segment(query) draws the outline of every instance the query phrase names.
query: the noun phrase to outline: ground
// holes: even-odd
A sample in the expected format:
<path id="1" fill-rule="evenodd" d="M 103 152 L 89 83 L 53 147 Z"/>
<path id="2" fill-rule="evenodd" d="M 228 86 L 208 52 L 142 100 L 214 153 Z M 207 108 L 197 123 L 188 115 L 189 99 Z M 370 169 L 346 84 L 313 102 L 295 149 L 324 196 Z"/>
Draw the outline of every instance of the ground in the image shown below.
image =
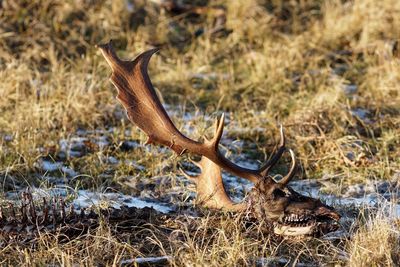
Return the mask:
<path id="1" fill-rule="evenodd" d="M 198 9 L 188 8 L 180 1 L 180 8 L 168 8 L 167 1 L 0 1 L 0 156 L 1 198 L 3 203 L 15 199 L 16 193 L 27 188 L 50 195 L 55 191 L 77 205 L 84 205 L 75 199 L 96 192 L 104 199 L 95 204 L 110 205 L 106 194 L 117 193 L 172 207 L 174 220 L 157 220 L 124 233 L 105 223 L 72 240 L 54 238 L 53 234 L 43 234 L 29 244 L 1 244 L 0 263 L 7 264 L 106 265 L 131 263 L 135 258 L 165 256 L 172 266 L 212 265 L 217 266 L 298 264 L 367 266 L 395 266 L 399 259 L 400 239 L 396 192 L 400 174 L 400 44 L 400 2 L 396 0 L 321 1 L 317 0 L 287 1 L 186 1 Z M 293 149 L 301 169 L 295 179 L 319 186 L 303 189 L 302 193 L 318 188 L 320 197 L 331 202 L 344 216 L 342 233 L 332 237 L 303 240 L 281 240 L 255 225 L 246 225 L 240 215 L 218 213 L 193 206 L 193 185 L 179 174 L 179 168 L 197 171 L 188 161 L 189 156 L 178 157 L 166 148 L 144 145 L 146 135 L 127 120 L 121 105 L 115 99 L 116 91 L 109 81 L 110 69 L 95 45 L 112 39 L 120 57 L 129 59 L 149 48 L 160 47 L 161 51 L 151 60 L 149 73 L 167 111 L 180 130 L 195 140 L 210 133 L 212 123 L 223 111 L 227 117 L 223 142 L 229 158 L 238 163 L 256 167 L 268 157 L 279 140 L 279 126 L 283 125 L 287 138 L 287 147 Z M 251 185 L 233 177 L 225 176 L 231 193 L 239 199 Z M 274 171 L 278 176 L 286 173 L 290 157 L 286 154 Z M 374 195 L 374 202 L 365 204 L 364 194 Z"/>

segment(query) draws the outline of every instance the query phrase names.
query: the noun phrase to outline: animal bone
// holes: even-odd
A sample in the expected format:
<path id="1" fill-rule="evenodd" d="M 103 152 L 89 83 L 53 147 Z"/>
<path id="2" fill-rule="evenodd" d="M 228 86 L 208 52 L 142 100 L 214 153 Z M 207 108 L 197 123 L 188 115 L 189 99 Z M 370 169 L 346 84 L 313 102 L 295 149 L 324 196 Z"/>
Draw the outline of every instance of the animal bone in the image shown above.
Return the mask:
<path id="1" fill-rule="evenodd" d="M 38 237 L 41 232 L 58 233 L 62 233 L 61 237 L 73 238 L 83 234 L 92 229 L 96 229 L 102 219 L 122 231 L 147 224 L 151 221 L 157 220 L 162 217 L 168 217 L 165 215 L 158 215 L 157 211 L 151 208 L 147 208 L 141 209 L 133 207 L 121 206 L 118 210 L 112 207 L 106 208 L 86 209 L 80 209 L 79 213 L 75 212 L 73 205 L 69 205 L 68 213 L 65 208 L 67 207 L 63 198 L 50 198 L 49 200 L 44 197 L 42 204 L 39 200 L 34 200 L 30 192 L 25 192 L 21 194 L 21 203 L 15 205 L 10 202 L 7 208 L 0 204 L 0 240 L 5 242 L 0 242 L 0 248 L 9 242 L 16 242 L 21 244 L 28 243 Z"/>
<path id="2" fill-rule="evenodd" d="M 150 58 L 159 49 L 151 49 L 141 54 L 131 61 L 121 60 L 116 54 L 110 42 L 98 46 L 112 70 L 111 81 L 118 90 L 117 98 L 122 104 L 126 110 L 128 118 L 149 136 L 146 144 L 155 143 L 168 146 L 179 155 L 187 152 L 203 156 L 198 165 L 202 172 L 198 177 L 191 177 L 185 174 L 187 178 L 195 181 L 198 200 L 206 207 L 231 211 L 240 211 L 249 210 L 252 216 L 274 224 L 274 232 L 283 235 L 311 235 L 324 233 L 336 229 L 340 216 L 333 208 L 323 204 L 320 200 L 304 196 L 296 192 L 287 185 L 293 177 L 296 169 L 294 153 L 290 150 L 293 163 L 288 174 L 277 182 L 268 174 L 271 169 L 277 162 L 285 151 L 285 137 L 282 127 L 280 132 L 281 140 L 276 153 L 262 166 L 256 170 L 242 167 L 228 160 L 219 149 L 219 143 L 223 134 L 224 120 L 224 114 L 215 124 L 215 135 L 211 140 L 206 139 L 202 142 L 195 141 L 185 136 L 176 128 L 159 100 L 150 80 L 147 69 Z M 242 203 L 235 203 L 231 200 L 224 187 L 221 172 L 221 168 L 235 175 L 249 180 L 256 184 Z"/>

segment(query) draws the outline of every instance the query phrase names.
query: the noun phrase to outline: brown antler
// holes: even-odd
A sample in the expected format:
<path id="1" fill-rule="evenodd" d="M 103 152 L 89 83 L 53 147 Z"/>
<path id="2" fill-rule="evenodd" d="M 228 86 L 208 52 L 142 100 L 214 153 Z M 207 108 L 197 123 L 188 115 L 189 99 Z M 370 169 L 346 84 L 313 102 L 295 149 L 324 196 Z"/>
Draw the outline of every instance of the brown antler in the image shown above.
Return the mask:
<path id="1" fill-rule="evenodd" d="M 100 46 L 102 52 L 113 71 L 111 80 L 118 90 L 118 98 L 126 109 L 129 119 L 149 135 L 148 143 L 154 142 L 169 146 L 180 155 L 186 151 L 203 156 L 201 161 L 197 164 L 201 170 L 201 174 L 196 177 L 185 176 L 196 181 L 197 197 L 200 203 L 208 207 L 234 211 L 239 211 L 247 207 L 250 215 L 259 219 L 274 222 L 274 233 L 288 235 L 313 235 L 337 230 L 337 222 L 340 216 L 333 208 L 323 204 L 320 200 L 301 195 L 286 185 L 293 177 L 295 169 L 294 153 L 290 151 L 293 163 L 288 174 L 276 183 L 273 178 L 267 175 L 268 171 L 274 166 L 285 151 L 285 139 L 282 127 L 280 132 L 281 136 L 281 142 L 275 154 L 259 170 L 253 170 L 241 167 L 231 162 L 223 156 L 218 147 L 223 133 L 224 116 L 217 120 L 215 126 L 215 134 L 213 138 L 202 143 L 191 140 L 178 131 L 168 116 L 156 94 L 148 75 L 147 70 L 148 62 L 157 49 L 150 50 L 141 54 L 134 61 L 122 61 L 115 54 L 110 43 Z M 229 197 L 224 188 L 221 173 L 221 168 L 233 174 L 257 183 L 246 197 L 246 201 L 239 204 L 234 203 Z"/>
<path id="2" fill-rule="evenodd" d="M 152 55 L 158 51 L 158 49 L 153 49 L 140 54 L 137 58 L 132 61 L 124 61 L 118 58 L 110 42 L 99 46 L 103 55 L 111 67 L 113 72 L 111 78 L 112 82 L 118 90 L 118 98 L 127 111 L 128 118 L 148 135 L 148 139 L 147 143 L 158 143 L 168 146 L 178 154 L 182 154 L 187 151 L 196 154 L 201 155 L 209 160 L 206 165 L 210 172 L 215 172 L 215 169 L 220 167 L 234 175 L 245 178 L 253 182 L 257 182 L 263 178 L 268 179 L 272 183 L 274 182 L 271 178 L 266 176 L 271 167 L 277 162 L 282 155 L 285 149 L 285 139 L 282 127 L 280 132 L 281 136 L 281 140 L 280 145 L 275 155 L 263 166 L 257 170 L 248 169 L 237 165 L 225 158 L 220 151 L 218 146 L 223 133 L 224 121 L 224 115 L 215 123 L 216 131 L 214 137 L 210 140 L 205 139 L 204 143 L 197 142 L 186 137 L 175 127 L 162 105 L 153 87 L 147 72 L 148 63 Z M 203 175 L 197 180 L 202 182 L 197 182 L 199 195 L 209 196 L 210 190 L 206 188 L 203 184 L 210 183 L 210 179 L 219 180 L 213 184 L 211 191 L 219 192 L 213 196 L 214 202 L 219 202 L 218 207 L 228 205 L 227 197 L 233 206 L 223 187 L 222 180 L 220 173 L 214 177 L 210 175 L 207 179 L 203 178 L 207 172 L 203 166 Z M 282 183 L 286 184 L 293 177 L 294 165 L 287 176 L 282 179 Z M 213 204 L 208 206 L 217 206 Z M 203 162 L 207 162 L 204 158 Z"/>

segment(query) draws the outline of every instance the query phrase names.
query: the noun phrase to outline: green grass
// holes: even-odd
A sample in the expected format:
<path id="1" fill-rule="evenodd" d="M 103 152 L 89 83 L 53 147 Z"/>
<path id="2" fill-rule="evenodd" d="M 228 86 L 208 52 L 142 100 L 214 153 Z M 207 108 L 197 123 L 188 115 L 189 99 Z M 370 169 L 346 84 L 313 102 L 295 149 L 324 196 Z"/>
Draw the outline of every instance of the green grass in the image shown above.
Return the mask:
<path id="1" fill-rule="evenodd" d="M 180 184 L 176 179 L 178 167 L 187 158 L 177 158 L 171 151 L 160 152 L 156 147 L 122 151 L 119 146 L 126 138 L 144 143 L 145 135 L 127 121 L 120 105 L 114 98 L 116 91 L 108 80 L 111 71 L 95 45 L 113 39 L 120 56 L 128 59 L 153 46 L 162 46 L 161 51 L 150 62 L 150 76 L 163 101 L 178 111 L 171 117 L 180 129 L 189 124 L 194 130 L 186 133 L 194 140 L 207 133 L 212 121 L 204 119 L 204 115 L 215 117 L 222 112 L 229 114 L 230 122 L 225 128 L 225 135 L 234 140 L 243 140 L 245 145 L 229 154 L 234 157 L 241 153 L 255 162 L 263 162 L 277 142 L 279 123 L 284 125 L 289 147 L 294 150 L 301 167 L 297 179 L 320 178 L 325 175 L 342 187 L 372 179 L 392 180 L 400 169 L 400 54 L 399 50 L 400 2 L 395 0 L 320 1 L 316 0 L 290 1 L 214 1 L 207 6 L 220 6 L 225 9 L 226 23 L 225 28 L 231 30 L 230 34 L 210 34 L 216 16 L 214 10 L 198 16 L 187 14 L 172 15 L 150 1 L 20 1 L 0 1 L 0 152 L 0 171 L 4 193 L 17 187 L 44 186 L 41 178 L 45 174 L 34 165 L 42 157 L 55 157 L 60 149 L 59 139 L 69 139 L 79 129 L 114 129 L 106 135 L 111 145 L 104 150 L 95 147 L 81 158 L 66 158 L 65 163 L 84 176 L 67 183 L 73 187 L 98 190 L 111 187 L 126 193 L 138 192 L 125 184 L 126 177 L 139 174 L 141 181 L 162 176 L 166 182 L 154 189 L 161 197 L 164 190 Z M 245 264 L 249 258 L 276 254 L 280 246 L 291 246 L 266 241 L 259 236 L 248 238 L 241 228 L 228 238 L 223 230 L 230 221 L 223 216 L 211 241 L 202 244 L 198 239 L 206 236 L 190 236 L 177 246 L 172 241 L 167 250 L 154 240 L 158 247 L 157 255 L 163 249 L 177 257 L 176 265 L 208 263 L 214 265 Z M 96 263 L 102 252 L 95 246 L 105 246 L 110 259 L 104 262 L 110 265 L 124 255 L 137 256 L 137 250 L 108 231 L 106 226 L 99 234 L 65 244 L 44 239 L 37 249 L 8 248 L 12 259 L 34 264 L 52 262 L 69 264 L 83 262 L 89 265 Z M 391 265 L 396 257 L 383 253 L 380 257 L 365 257 L 358 248 L 375 239 L 362 236 L 366 233 L 375 235 L 375 222 L 372 217 L 372 226 L 361 227 L 355 238 L 338 245 L 350 254 L 350 265 L 355 266 L 363 258 L 369 258 L 372 265 Z M 294 246 L 293 258 L 305 254 L 305 258 L 321 259 L 306 252 L 309 245 L 315 249 L 318 245 L 306 243 Z M 381 238 L 392 240 L 391 232 L 400 230 L 386 220 L 387 235 Z M 290 156 L 286 155 L 274 172 L 283 172 Z M 119 165 L 112 165 L 101 159 L 110 155 L 120 160 Z M 139 171 L 124 161 L 132 160 L 146 168 Z M 191 121 L 182 120 L 184 113 L 195 114 Z M 197 223 L 208 229 L 208 216 Z M 356 110 L 366 111 L 365 119 L 357 116 Z M 350 93 L 345 90 L 350 85 L 357 89 Z M 127 6 L 127 2 L 135 4 L 132 11 Z M 58 257 L 49 257 L 48 251 L 54 252 Z M 322 247 L 334 245 L 322 242 Z M 256 246 L 260 252 L 251 253 Z M 194 1 L 200 5 L 207 1 Z M 388 241 L 386 249 L 392 251 Z M 202 29 L 204 34 L 195 36 Z M 124 130 L 132 130 L 128 136 Z"/>

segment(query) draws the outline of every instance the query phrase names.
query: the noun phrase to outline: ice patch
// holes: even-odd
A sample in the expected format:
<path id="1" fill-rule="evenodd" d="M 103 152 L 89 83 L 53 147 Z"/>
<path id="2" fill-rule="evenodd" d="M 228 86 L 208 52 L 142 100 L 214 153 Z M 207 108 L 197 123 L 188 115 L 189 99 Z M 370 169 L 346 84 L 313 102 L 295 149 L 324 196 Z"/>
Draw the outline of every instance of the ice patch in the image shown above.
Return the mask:
<path id="1" fill-rule="evenodd" d="M 293 189 L 305 195 L 315 198 L 319 198 L 323 199 L 326 204 L 331 205 L 337 205 L 341 206 L 352 205 L 360 208 L 365 207 L 373 207 L 381 210 L 386 209 L 389 214 L 396 218 L 400 218 L 400 207 L 398 195 L 398 192 L 393 191 L 384 193 L 380 192 L 365 193 L 364 195 L 351 197 L 350 196 L 344 197 L 340 197 L 333 195 L 321 193 L 320 188 L 319 182 L 316 180 L 308 180 L 304 181 L 294 181 L 289 184 Z"/>
<path id="2" fill-rule="evenodd" d="M 216 79 L 228 80 L 230 77 L 230 75 L 226 73 L 222 73 L 222 74 L 214 72 L 209 72 L 211 73 L 192 73 L 188 75 L 189 77 L 189 79 L 209 80 L 218 80 Z"/>
<path id="3" fill-rule="evenodd" d="M 3 139 L 5 142 L 10 142 L 14 140 L 12 139 L 14 139 L 12 135 L 5 135 L 4 134 Z"/>
<path id="4" fill-rule="evenodd" d="M 350 84 L 346 84 L 345 86 L 344 84 L 344 90 L 345 94 L 350 95 L 357 93 L 358 89 L 357 85 Z"/>
<path id="5" fill-rule="evenodd" d="M 125 160 L 125 164 L 129 166 L 131 166 L 138 170 L 142 171 L 145 170 L 145 167 L 137 163 L 136 161 L 132 160 Z"/>
<path id="6" fill-rule="evenodd" d="M 95 141 L 95 142 L 99 147 L 100 150 L 103 150 L 110 144 L 107 138 L 107 136 L 101 136 L 96 140 Z"/>
<path id="7" fill-rule="evenodd" d="M 79 174 L 72 169 L 68 167 L 64 166 L 62 166 L 61 169 L 61 171 L 65 173 L 66 175 L 70 177 L 74 177 L 78 175 Z"/>
<path id="8" fill-rule="evenodd" d="M 367 117 L 370 115 L 369 110 L 361 108 L 358 108 L 351 110 L 351 114 L 356 117 L 357 117 L 364 122 L 369 124 L 373 122 Z"/>
<path id="9" fill-rule="evenodd" d="M 81 157 L 86 146 L 85 146 L 84 142 L 88 140 L 87 138 L 83 137 L 73 137 L 69 139 L 62 139 L 59 141 L 60 149 L 63 152 L 67 154 L 67 156 L 72 157 Z"/>
<path id="10" fill-rule="evenodd" d="M 76 208 L 86 208 L 94 205 L 98 205 L 104 203 L 113 207 L 114 208 L 119 209 L 123 206 L 133 207 L 138 208 L 143 208 L 147 207 L 152 208 L 162 213 L 168 213 L 174 210 L 173 208 L 163 204 L 158 203 L 151 201 L 140 199 L 136 197 L 128 196 L 123 194 L 117 193 L 99 193 L 91 192 L 84 190 L 79 190 L 76 199 L 74 199 L 73 204 Z"/>
<path id="11" fill-rule="evenodd" d="M 63 165 L 63 162 L 55 162 L 41 159 L 34 165 L 39 168 L 46 172 L 51 172 L 58 171 L 62 172 L 66 175 L 70 177 L 73 177 L 78 175 L 79 174 L 69 167 Z"/>
<path id="12" fill-rule="evenodd" d="M 42 160 L 39 164 L 40 168 L 45 171 L 51 172 L 55 171 L 60 170 L 63 164 L 62 162 L 53 162 Z"/>
<path id="13" fill-rule="evenodd" d="M 157 200 L 147 200 L 119 193 L 101 193 L 84 190 L 80 190 L 76 191 L 69 187 L 63 187 L 62 186 L 49 189 L 34 188 L 29 188 L 29 190 L 32 194 L 34 200 L 41 202 L 43 197 L 49 198 L 54 197 L 60 197 L 65 198 L 70 197 L 74 198 L 71 204 L 73 205 L 76 210 L 80 210 L 82 208 L 88 208 L 99 205 L 110 206 L 116 209 L 120 209 L 122 206 L 133 207 L 141 209 L 146 207 L 151 208 L 159 212 L 166 214 L 174 211 L 174 207 L 167 204 L 157 202 Z M 19 201 L 21 192 L 25 192 L 25 190 L 22 191 L 6 192 L 6 198 L 13 201 Z"/>

